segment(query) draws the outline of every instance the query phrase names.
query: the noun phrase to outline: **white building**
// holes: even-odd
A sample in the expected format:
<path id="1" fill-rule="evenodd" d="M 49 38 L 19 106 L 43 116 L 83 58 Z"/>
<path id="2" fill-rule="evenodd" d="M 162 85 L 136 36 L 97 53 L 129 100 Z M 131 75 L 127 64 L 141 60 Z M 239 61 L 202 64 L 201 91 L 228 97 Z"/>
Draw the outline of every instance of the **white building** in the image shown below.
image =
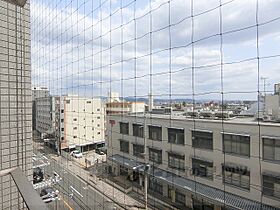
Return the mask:
<path id="1" fill-rule="evenodd" d="M 141 113 L 145 112 L 146 108 L 146 104 L 143 102 L 110 102 L 106 103 L 106 114 L 108 115 L 130 113 Z"/>
<path id="2" fill-rule="evenodd" d="M 225 120 L 222 125 L 221 120 L 201 119 L 191 119 L 167 115 L 147 114 L 142 116 L 131 115 L 123 116 L 118 115 L 108 116 L 107 135 L 107 151 L 108 171 L 113 176 L 117 176 L 118 181 L 122 176 L 125 183 L 130 178 L 133 190 L 143 193 L 144 177 L 143 167 L 148 164 L 152 167 L 148 172 L 148 194 L 158 201 L 180 209 L 190 208 L 215 210 L 226 209 L 275 209 L 280 206 L 280 123 L 257 122 L 252 118 L 233 118 Z"/>
<path id="3" fill-rule="evenodd" d="M 60 127 L 61 149 L 71 149 L 76 148 L 83 152 L 94 148 L 97 144 L 105 142 L 104 126 L 105 114 L 103 105 L 101 99 L 84 98 L 77 96 L 61 96 L 61 123 Z"/>

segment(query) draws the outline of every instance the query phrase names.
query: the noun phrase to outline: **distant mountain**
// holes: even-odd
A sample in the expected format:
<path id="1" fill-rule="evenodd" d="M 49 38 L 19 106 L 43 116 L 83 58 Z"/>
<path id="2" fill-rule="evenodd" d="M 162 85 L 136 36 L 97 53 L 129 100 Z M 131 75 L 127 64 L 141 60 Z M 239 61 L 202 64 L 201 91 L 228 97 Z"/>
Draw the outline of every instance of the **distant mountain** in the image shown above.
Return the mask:
<path id="1" fill-rule="evenodd" d="M 171 99 L 171 103 L 180 103 L 184 102 L 188 103 L 192 103 L 192 99 L 186 98 L 187 99 L 181 98 Z M 154 98 L 154 103 L 157 104 L 166 104 L 170 103 L 170 100 L 168 99 L 162 99 Z M 204 103 L 212 101 L 219 104 L 220 100 L 206 99 L 205 99 L 196 99 L 196 103 Z M 239 100 L 241 101 L 235 100 L 227 100 L 226 103 L 241 103 L 250 104 L 254 102 L 249 100 L 245 101 Z M 134 102 L 135 100 L 135 98 L 133 97 L 120 97 L 121 100 L 129 101 L 130 102 Z M 147 98 L 139 97 L 141 98 L 136 98 L 136 101 L 139 102 L 144 102 L 147 104 L 148 104 L 148 100 Z M 107 97 L 102 97 L 102 100 L 105 101 L 107 100 Z"/>

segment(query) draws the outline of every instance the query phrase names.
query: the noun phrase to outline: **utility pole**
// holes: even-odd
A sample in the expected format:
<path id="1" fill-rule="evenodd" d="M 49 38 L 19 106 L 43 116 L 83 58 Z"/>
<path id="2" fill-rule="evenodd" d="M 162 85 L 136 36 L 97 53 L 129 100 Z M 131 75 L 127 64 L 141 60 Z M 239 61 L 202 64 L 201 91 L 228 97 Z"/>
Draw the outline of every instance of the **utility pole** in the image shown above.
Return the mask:
<path id="1" fill-rule="evenodd" d="M 265 97 L 266 91 L 266 80 L 269 78 L 265 77 L 262 77 L 260 78 L 263 82 L 263 91 Z"/>

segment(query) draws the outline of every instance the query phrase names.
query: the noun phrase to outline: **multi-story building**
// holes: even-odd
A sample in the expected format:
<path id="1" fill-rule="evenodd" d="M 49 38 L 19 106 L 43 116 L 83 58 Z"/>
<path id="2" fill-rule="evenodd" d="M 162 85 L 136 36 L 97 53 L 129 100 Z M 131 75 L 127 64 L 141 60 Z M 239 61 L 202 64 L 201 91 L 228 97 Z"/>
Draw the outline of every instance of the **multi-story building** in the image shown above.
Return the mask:
<path id="1" fill-rule="evenodd" d="M 143 102 L 128 101 L 124 101 L 119 98 L 119 93 L 115 92 L 109 92 L 108 95 L 108 97 L 106 105 L 106 114 L 110 115 L 115 114 L 135 113 L 141 113 L 145 112 L 146 108 L 146 104 Z"/>
<path id="2" fill-rule="evenodd" d="M 66 96 L 61 96 L 61 108 L 60 110 L 61 114 L 60 116 L 61 120 L 60 131 L 61 149 L 71 149 L 75 148 L 80 150 L 81 152 L 89 150 L 94 149 L 96 145 L 105 142 L 105 137 L 104 129 L 105 125 L 104 121 L 105 115 L 104 106 L 101 99 L 93 98 L 84 98 L 77 96 L 72 96 L 70 95 Z"/>
<path id="3" fill-rule="evenodd" d="M 36 110 L 36 129 L 40 134 L 42 139 L 48 140 L 48 143 L 56 149 L 59 150 L 60 130 L 60 97 L 54 96 L 47 96 L 49 97 L 44 97 L 38 98 L 35 100 Z"/>
<path id="4" fill-rule="evenodd" d="M 29 15 L 30 6 L 29 1 L 17 0 L 10 1 L 0 0 L 0 92 L 0 210 L 26 209 L 27 200 L 26 199 L 26 193 L 32 197 L 35 205 L 39 198 L 37 194 L 33 197 L 32 192 L 32 185 L 28 181 L 32 181 L 32 155 L 33 151 L 32 142 L 32 110 L 31 87 L 30 49 L 30 13 Z M 36 207 L 43 209 L 40 205 Z M 22 189 L 23 185 L 25 189 Z"/>
<path id="5" fill-rule="evenodd" d="M 107 135 L 107 149 L 108 172 L 117 177 L 118 181 L 122 176 L 125 183 L 129 179 L 132 185 L 138 192 L 142 192 L 146 175 L 148 179 L 148 191 L 150 196 L 159 201 L 163 201 L 171 206 L 181 209 L 191 208 L 196 209 L 275 209 L 280 206 L 280 124 L 276 123 L 256 121 L 252 118 L 229 118 L 225 120 L 217 119 L 209 119 L 187 118 L 183 116 L 174 116 L 148 113 L 141 115 L 116 115 L 108 116 Z M 145 173 L 144 168 L 149 169 L 148 164 L 151 168 Z"/>
<path id="6" fill-rule="evenodd" d="M 106 114 L 109 115 L 118 114 L 135 113 L 141 113 L 145 112 L 146 108 L 146 104 L 143 102 L 109 102 L 107 103 L 106 104 Z"/>
<path id="7" fill-rule="evenodd" d="M 49 97 L 50 95 L 48 88 L 44 87 L 32 87 L 32 130 L 36 130 L 36 113 L 37 115 L 36 106 L 36 99 Z"/>

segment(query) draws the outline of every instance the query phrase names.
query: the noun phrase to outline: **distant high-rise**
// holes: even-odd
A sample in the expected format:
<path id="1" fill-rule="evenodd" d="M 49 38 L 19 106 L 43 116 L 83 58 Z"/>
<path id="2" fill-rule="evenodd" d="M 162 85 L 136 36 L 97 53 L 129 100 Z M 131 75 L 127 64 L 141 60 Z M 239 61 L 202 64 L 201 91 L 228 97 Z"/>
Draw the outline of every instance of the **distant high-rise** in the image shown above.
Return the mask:
<path id="1" fill-rule="evenodd" d="M 28 180 L 32 180 L 32 135 L 31 122 L 32 124 L 31 107 L 31 79 L 30 56 L 30 27 L 29 0 L 26 4 L 24 0 L 0 0 L 0 77 L 0 171 L 5 171 L 17 167 L 21 168 L 22 172 L 27 176 Z M 17 182 L 9 175 L 0 176 L 0 209 L 24 209 L 24 202 L 19 192 Z"/>

